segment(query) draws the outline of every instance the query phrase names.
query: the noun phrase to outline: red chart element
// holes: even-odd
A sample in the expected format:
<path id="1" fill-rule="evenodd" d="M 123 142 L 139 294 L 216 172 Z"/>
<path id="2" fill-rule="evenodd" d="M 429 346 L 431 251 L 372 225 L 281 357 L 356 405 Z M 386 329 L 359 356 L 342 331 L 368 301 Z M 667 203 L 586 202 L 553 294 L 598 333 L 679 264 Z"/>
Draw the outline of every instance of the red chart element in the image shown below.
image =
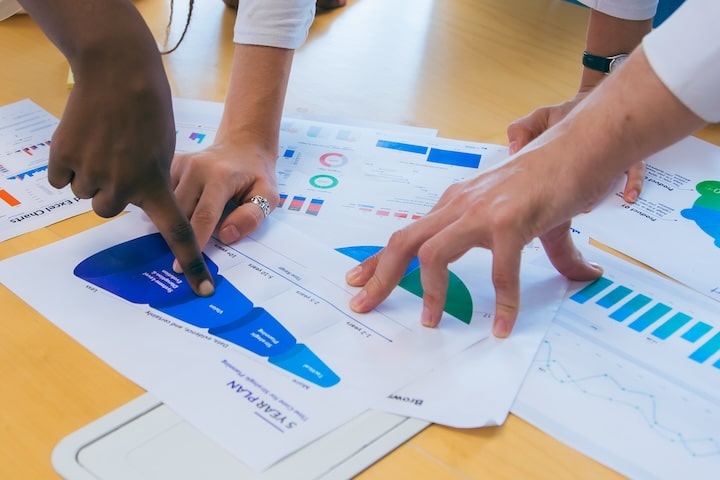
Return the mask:
<path id="1" fill-rule="evenodd" d="M 321 164 L 327 167 L 340 167 L 346 164 L 348 160 L 346 156 L 340 153 L 331 152 L 322 155 L 319 160 Z"/>
<path id="2" fill-rule="evenodd" d="M 7 204 L 12 207 L 20 205 L 21 202 L 8 192 L 4 189 L 0 189 L 0 200 L 1 200 Z"/>

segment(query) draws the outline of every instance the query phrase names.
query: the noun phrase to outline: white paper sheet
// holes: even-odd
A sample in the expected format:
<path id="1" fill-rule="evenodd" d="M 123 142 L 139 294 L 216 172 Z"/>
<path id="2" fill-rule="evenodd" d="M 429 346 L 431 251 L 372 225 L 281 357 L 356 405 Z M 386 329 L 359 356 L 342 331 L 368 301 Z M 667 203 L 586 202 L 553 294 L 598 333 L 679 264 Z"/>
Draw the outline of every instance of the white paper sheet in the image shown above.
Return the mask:
<path id="1" fill-rule="evenodd" d="M 607 197 L 588 214 L 578 217 L 575 223 L 597 240 L 638 260 L 720 302 L 720 278 L 717 274 L 720 269 L 720 148 L 691 136 L 648 158 L 644 187 L 639 199 L 635 204 L 627 204 L 622 198 L 625 179 L 620 179 Z"/>
<path id="2" fill-rule="evenodd" d="M 172 255 L 149 221 L 137 211 L 93 229 L 0 263 L 0 281 L 29 304 L 123 374 L 145 388 L 252 468 L 261 470 L 370 407 L 374 401 L 404 385 L 461 350 L 489 335 L 489 325 L 474 316 L 492 311 L 493 305 L 476 298 L 469 324 L 448 316 L 440 329 L 425 329 L 418 324 L 419 304 L 415 296 L 399 288 L 379 310 L 359 316 L 347 308 L 352 290 L 343 283 L 343 272 L 353 264 L 350 258 L 313 243 L 295 230 L 271 219 L 253 236 L 231 247 L 214 243 L 205 248 L 211 265 L 215 265 L 217 292 L 210 300 L 193 296 L 183 279 L 172 273 Z M 301 259 L 311 270 L 291 259 Z"/>
<path id="3" fill-rule="evenodd" d="M 417 135 L 376 128 L 331 124 L 309 119 L 285 119 L 281 128 L 278 184 L 283 200 L 272 215 L 334 248 L 354 249 L 357 259 L 383 246 L 394 231 L 427 214 L 447 187 L 454 182 L 475 176 L 480 171 L 497 164 L 507 157 L 507 147 Z M 529 267 L 523 279 L 522 307 L 516 328 L 508 339 L 487 338 L 414 383 L 388 396 L 376 405 L 378 409 L 462 428 L 503 424 L 526 372 L 564 293 L 566 281 L 552 269 Z M 202 138 L 211 142 L 221 111 L 219 104 L 176 99 L 176 120 L 180 126 L 178 139 Z M 477 271 L 490 272 L 490 255 L 477 249 L 450 268 L 464 281 L 472 298 L 485 294 L 487 285 L 477 279 Z M 195 151 L 200 145 L 185 141 L 178 148 Z M 539 253 L 536 246 L 528 246 L 528 255 Z M 493 318 L 490 314 L 484 321 L 490 324 Z"/>
<path id="4" fill-rule="evenodd" d="M 585 247 L 587 257 L 597 259 L 606 268 L 603 277 L 593 284 L 573 283 L 538 353 L 512 409 L 514 413 L 571 446 L 631 478 L 666 479 L 712 477 L 720 468 L 720 319 L 715 302 L 685 287 L 591 247 Z"/>
<path id="5" fill-rule="evenodd" d="M 91 202 L 77 198 L 68 187 L 56 189 L 49 184 L 47 179 L 48 159 L 52 135 L 58 123 L 57 119 L 30 100 L 27 99 L 0 107 L 0 241 L 8 239 L 91 210 Z"/>

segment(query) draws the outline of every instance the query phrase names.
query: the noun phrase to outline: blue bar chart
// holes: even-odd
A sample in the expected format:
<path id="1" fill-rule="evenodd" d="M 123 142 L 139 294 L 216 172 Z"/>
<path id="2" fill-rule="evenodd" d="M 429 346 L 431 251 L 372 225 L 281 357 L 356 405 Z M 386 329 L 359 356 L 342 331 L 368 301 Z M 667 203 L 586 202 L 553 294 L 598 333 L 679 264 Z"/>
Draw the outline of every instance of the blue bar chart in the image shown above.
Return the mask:
<path id="1" fill-rule="evenodd" d="M 714 327 L 710 324 L 672 306 L 671 302 L 658 300 L 644 292 L 638 292 L 633 288 L 603 276 L 574 293 L 570 298 L 572 302 L 582 305 L 592 305 L 608 311 L 607 317 L 615 322 L 624 324 L 633 331 L 644 334 L 653 339 L 662 341 L 677 337 L 690 344 L 699 344 L 688 356 L 689 360 L 702 364 L 710 361 L 714 367 L 720 369 L 720 359 L 717 355 L 720 351 L 720 329 Z"/>

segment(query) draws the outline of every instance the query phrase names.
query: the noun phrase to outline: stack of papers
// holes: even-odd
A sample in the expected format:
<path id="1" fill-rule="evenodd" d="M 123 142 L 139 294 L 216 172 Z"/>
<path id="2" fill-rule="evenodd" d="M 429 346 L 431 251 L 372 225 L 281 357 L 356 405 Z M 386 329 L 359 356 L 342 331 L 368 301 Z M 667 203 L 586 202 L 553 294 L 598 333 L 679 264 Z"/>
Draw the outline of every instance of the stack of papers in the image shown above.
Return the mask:
<path id="1" fill-rule="evenodd" d="M 347 305 L 356 290 L 344 282 L 345 271 L 382 248 L 394 231 L 427 214 L 450 184 L 472 177 L 507 158 L 506 147 L 436 137 L 429 130 L 285 117 L 282 123 L 278 164 L 279 205 L 258 231 L 232 246 L 212 240 L 204 252 L 216 278 L 217 293 L 209 299 L 196 298 L 171 268 L 172 256 L 149 220 L 139 210 L 68 239 L 0 263 L 0 280 L 29 304 L 123 374 L 142 386 L 251 468 L 261 471 L 368 409 L 377 409 L 461 428 L 503 424 L 509 410 L 614 469 L 635 477 L 697 474 L 720 468 L 720 395 L 713 381 L 720 378 L 720 326 L 712 283 L 713 259 L 704 263 L 707 268 L 687 269 L 699 244 L 710 258 L 720 258 L 712 239 L 712 201 L 691 191 L 714 192 L 708 173 L 717 168 L 718 149 L 691 138 L 650 160 L 647 186 L 637 205 L 629 208 L 613 196 L 575 224 L 576 244 L 605 267 L 605 276 L 592 284 L 569 283 L 550 266 L 536 244 L 527 245 L 521 274 L 522 304 L 519 320 L 509 339 L 499 340 L 491 335 L 494 306 L 490 252 L 476 248 L 449 266 L 450 284 L 444 316 L 437 330 L 419 325 L 422 292 L 417 262 L 413 262 L 393 294 L 373 312 L 356 315 Z M 679 227 L 693 249 L 669 267 L 667 254 L 643 259 L 671 276 L 688 274 L 706 279 L 696 286 L 706 297 L 593 249 L 587 241 L 591 235 L 620 250 L 638 252 L 647 244 L 640 220 L 650 217 L 650 206 L 667 221 L 653 223 L 655 236 L 671 239 Z M 175 100 L 178 151 L 197 151 L 212 143 L 223 108 L 217 103 Z M 706 179 L 687 172 L 689 161 L 671 168 L 662 162 L 685 151 L 701 159 Z M 603 234 L 598 225 L 616 225 L 625 222 L 620 235 Z M 30 101 L 10 106 L 20 111 L 38 109 Z M 668 252 L 672 246 L 654 241 L 651 251 Z M 45 295 L 62 284 L 62 295 Z"/>

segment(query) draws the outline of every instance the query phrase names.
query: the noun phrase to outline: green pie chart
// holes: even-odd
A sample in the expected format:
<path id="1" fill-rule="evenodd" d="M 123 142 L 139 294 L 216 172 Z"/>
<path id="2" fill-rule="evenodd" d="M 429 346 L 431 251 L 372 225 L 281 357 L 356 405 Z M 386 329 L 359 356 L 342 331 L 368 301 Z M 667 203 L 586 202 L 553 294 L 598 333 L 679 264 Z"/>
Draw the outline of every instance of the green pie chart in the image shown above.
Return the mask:
<path id="1" fill-rule="evenodd" d="M 449 274 L 446 302 L 444 307 L 444 311 L 461 321 L 467 324 L 471 322 L 473 310 L 473 306 L 472 297 L 467 287 L 457 275 L 450 271 Z M 399 283 L 399 286 L 409 292 L 421 298 L 423 294 L 420 274 L 419 261 L 415 257 L 410 263 L 407 268 L 405 274 Z M 376 246 L 361 245 L 335 248 L 337 251 L 349 257 L 361 262 L 380 251 L 382 247 Z"/>

